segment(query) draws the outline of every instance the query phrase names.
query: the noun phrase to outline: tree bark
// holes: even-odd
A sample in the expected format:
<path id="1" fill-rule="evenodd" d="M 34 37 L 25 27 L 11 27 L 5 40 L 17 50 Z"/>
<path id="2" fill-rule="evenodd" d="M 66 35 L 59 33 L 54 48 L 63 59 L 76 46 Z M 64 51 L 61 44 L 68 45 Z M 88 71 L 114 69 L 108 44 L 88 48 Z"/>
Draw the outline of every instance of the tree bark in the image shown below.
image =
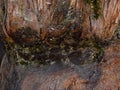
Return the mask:
<path id="1" fill-rule="evenodd" d="M 82 0 L 68 0 L 64 1 L 56 0 L 38 0 L 31 1 L 33 0 L 25 1 L 20 0 L 16 1 L 12 0 L 7 0 L 6 5 L 6 9 L 5 22 L 6 32 L 10 35 L 8 36 L 12 36 L 12 33 L 14 33 L 20 29 L 21 31 L 21 28 L 25 28 L 25 29 L 29 27 L 30 28 L 36 32 L 38 33 L 39 38 L 44 39 L 46 36 L 47 38 L 48 32 L 51 36 L 51 37 L 55 36 L 59 36 L 66 31 L 72 31 L 76 29 L 78 29 L 78 31 L 82 31 L 82 37 L 89 37 L 94 34 L 95 35 L 101 39 L 104 40 L 110 40 L 112 37 L 114 33 L 120 17 L 120 9 L 119 11 L 120 5 L 120 1 L 118 0 L 112 1 L 114 0 L 110 0 L 104 1 L 106 0 L 101 0 L 100 3 L 101 11 L 100 9 L 101 14 L 98 18 L 97 20 L 92 16 L 93 12 L 90 8 L 90 5 L 89 5 Z"/>
<path id="2" fill-rule="evenodd" d="M 100 8 L 98 12 L 100 14 L 98 18 L 94 18 L 95 12 L 90 3 L 85 2 L 85 0 L 0 0 L 0 31 L 1 29 L 0 36 L 0 60 L 1 64 L 0 73 L 0 89 L 3 90 L 101 90 L 105 89 L 108 90 L 113 89 L 120 90 L 120 79 L 119 81 L 120 73 L 119 75 L 120 67 L 119 40 L 113 44 L 108 45 L 106 49 L 105 47 L 98 43 L 104 41 L 109 41 L 111 40 L 120 21 L 120 0 L 99 0 L 99 4 L 101 8 Z M 19 62 L 20 59 L 26 62 Z M 99 42 L 93 40 L 97 38 Z M 21 65 L 21 63 L 27 64 L 29 65 Z M 31 62 L 28 61 L 31 60 Z"/>

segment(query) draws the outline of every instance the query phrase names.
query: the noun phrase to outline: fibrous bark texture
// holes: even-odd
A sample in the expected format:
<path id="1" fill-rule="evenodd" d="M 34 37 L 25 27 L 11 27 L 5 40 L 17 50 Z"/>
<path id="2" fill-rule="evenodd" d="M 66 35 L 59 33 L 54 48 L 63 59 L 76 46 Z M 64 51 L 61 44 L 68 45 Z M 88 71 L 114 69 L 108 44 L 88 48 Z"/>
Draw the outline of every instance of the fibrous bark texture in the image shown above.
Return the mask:
<path id="1" fill-rule="evenodd" d="M 99 10 L 99 15 L 98 19 L 94 18 L 95 10 L 93 10 L 91 4 L 87 3 L 86 0 L 0 0 L 0 67 L 0 90 L 120 90 L 120 54 L 119 56 L 120 49 L 120 41 L 119 39 L 112 41 L 106 45 L 103 41 L 110 41 L 115 33 L 116 28 L 119 23 L 120 19 L 120 0 L 99 0 L 99 4 L 101 8 Z"/>
<path id="2" fill-rule="evenodd" d="M 86 3 L 85 2 L 84 0 L 33 0 L 6 0 L 5 9 L 6 9 L 5 22 L 5 29 L 8 34 L 15 39 L 24 39 L 21 41 L 31 41 L 35 39 L 35 38 L 25 33 L 26 30 L 26 33 L 28 29 L 29 29 L 34 31 L 38 33 L 36 34 L 39 38 L 44 39 L 48 37 L 52 37 L 59 36 L 67 31 L 74 32 L 82 32 L 82 36 L 80 33 L 79 37 L 91 37 L 91 35 L 95 35 L 101 39 L 104 40 L 110 40 L 112 37 L 115 31 L 117 25 L 120 18 L 120 1 L 118 0 L 102 0 L 99 2 L 101 7 L 100 14 L 97 20 L 93 17 L 93 13 L 94 13 L 90 7 L 92 7 Z M 22 36 L 21 34 L 26 34 Z M 16 32 L 16 36 L 15 34 Z"/>
<path id="3" fill-rule="evenodd" d="M 2 69 L 2 73 L 1 90 L 119 90 L 120 88 L 120 54 L 119 56 L 120 49 L 120 45 L 118 42 L 118 41 L 113 44 L 112 44 L 107 48 L 105 50 L 105 54 L 103 60 L 103 62 L 99 63 L 95 63 L 83 65 L 66 65 L 61 63 L 57 63 L 52 65 L 46 65 L 42 67 L 36 66 L 27 66 L 15 65 L 14 63 L 12 57 L 10 61 L 8 54 L 4 56 L 1 68 Z"/>
<path id="4" fill-rule="evenodd" d="M 91 20 L 91 22 L 93 33 L 94 31 L 96 35 L 103 40 L 110 40 L 112 37 L 116 29 L 117 24 L 118 26 L 118 22 L 120 19 L 120 1 L 118 0 L 113 0 L 115 1 L 111 0 L 101 0 L 102 9 L 101 11 L 102 13 L 100 14 L 102 14 L 99 18 L 98 20 Z"/>

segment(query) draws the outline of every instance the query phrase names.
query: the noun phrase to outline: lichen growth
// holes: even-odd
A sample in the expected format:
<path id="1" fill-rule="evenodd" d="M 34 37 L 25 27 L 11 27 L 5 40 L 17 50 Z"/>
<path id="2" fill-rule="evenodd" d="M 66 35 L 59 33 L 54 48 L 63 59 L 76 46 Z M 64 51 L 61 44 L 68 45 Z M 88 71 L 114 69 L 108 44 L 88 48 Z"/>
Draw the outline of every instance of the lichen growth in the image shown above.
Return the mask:
<path id="1" fill-rule="evenodd" d="M 70 3 L 66 3 L 68 2 L 64 0 L 62 0 L 62 3 L 58 4 L 55 5 L 52 15 L 54 19 L 54 23 L 51 22 L 46 25 L 48 27 L 46 28 L 49 32 L 49 29 L 53 26 L 56 28 L 62 30 L 67 30 L 62 35 L 55 37 L 51 36 L 50 33 L 48 33 L 44 40 L 39 39 L 39 35 L 35 35 L 38 33 L 34 33 L 31 28 L 28 27 L 28 28 L 23 27 L 18 30 L 15 34 L 12 34 L 12 38 L 14 38 L 15 42 L 19 44 L 15 44 L 13 48 L 17 59 L 17 63 L 26 65 L 31 63 L 32 62 L 36 62 L 43 65 L 49 64 L 55 62 L 61 61 L 66 62 L 66 59 L 68 62 L 68 56 L 80 49 L 82 53 L 82 55 L 85 55 L 87 53 L 87 49 L 90 55 L 90 60 L 86 60 L 88 59 L 78 62 L 82 64 L 93 62 L 94 61 L 95 63 L 103 51 L 102 47 L 96 43 L 94 39 L 88 40 L 80 40 L 81 31 L 82 23 L 82 16 L 79 10 L 73 9 L 75 8 L 70 7 Z M 99 13 L 100 8 L 99 1 L 99 0 L 86 0 L 86 2 L 90 5 L 94 12 L 94 17 L 97 19 L 100 14 Z M 29 47 L 29 44 L 25 46 L 26 41 L 30 42 L 31 45 Z M 58 26 L 61 28 L 57 28 Z M 83 56 L 82 57 L 79 58 L 83 58 Z M 39 18 L 41 18 L 40 16 Z M 89 48 L 90 50 L 88 50 Z M 86 57 L 88 56 L 84 56 Z M 69 5 L 66 5 L 67 4 Z M 22 11 L 22 8 L 21 9 Z"/>
<path id="2" fill-rule="evenodd" d="M 67 43 L 63 40 L 60 44 L 52 43 L 52 45 L 48 45 L 44 42 L 43 41 L 39 41 L 39 43 L 37 43 L 32 46 L 22 46 L 18 44 L 14 44 L 11 49 L 14 54 L 16 59 L 16 63 L 21 64 L 19 65 L 24 65 L 24 66 L 37 63 L 37 64 L 42 65 L 44 65 L 53 64 L 57 62 L 61 62 L 65 63 L 68 62 L 68 63 L 72 62 L 73 64 L 77 64 L 75 63 L 74 62 L 75 57 L 77 61 L 78 58 L 78 60 L 77 62 L 81 65 L 88 64 L 94 62 L 100 62 L 104 53 L 103 49 L 101 45 L 97 44 L 94 38 L 90 39 L 92 40 L 81 40 L 77 41 L 77 43 L 76 45 L 66 44 Z M 57 40 L 53 41 L 56 42 L 57 42 Z M 48 43 L 51 42 L 50 40 Z M 80 54 L 77 53 L 82 53 Z M 79 60 L 80 58 L 80 62 Z"/>

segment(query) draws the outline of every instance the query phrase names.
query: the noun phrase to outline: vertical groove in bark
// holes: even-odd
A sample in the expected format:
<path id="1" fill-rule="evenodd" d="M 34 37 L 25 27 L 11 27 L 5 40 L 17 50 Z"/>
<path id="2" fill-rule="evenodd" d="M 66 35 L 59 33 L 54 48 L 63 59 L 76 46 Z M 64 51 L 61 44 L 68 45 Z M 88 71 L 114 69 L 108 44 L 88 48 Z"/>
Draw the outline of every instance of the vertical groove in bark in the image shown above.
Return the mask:
<path id="1" fill-rule="evenodd" d="M 115 31 L 117 24 L 118 26 L 118 22 L 120 19 L 120 1 L 118 0 L 109 0 L 107 1 L 103 0 L 105 1 L 100 0 L 102 1 L 102 6 L 103 4 L 102 8 L 101 12 L 102 10 L 102 15 L 96 20 L 93 19 L 92 21 L 93 33 L 97 34 L 95 35 L 98 36 L 100 39 L 105 40 L 110 40 L 112 37 Z"/>

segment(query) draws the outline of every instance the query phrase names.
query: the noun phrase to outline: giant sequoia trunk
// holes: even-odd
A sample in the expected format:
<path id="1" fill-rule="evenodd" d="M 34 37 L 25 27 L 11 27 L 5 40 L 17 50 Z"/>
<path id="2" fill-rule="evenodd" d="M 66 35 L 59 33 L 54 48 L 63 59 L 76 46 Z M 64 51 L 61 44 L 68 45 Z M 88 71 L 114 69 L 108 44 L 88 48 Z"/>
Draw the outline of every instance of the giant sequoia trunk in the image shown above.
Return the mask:
<path id="1" fill-rule="evenodd" d="M 120 89 L 120 72 L 120 58 L 119 51 L 120 46 L 119 44 L 120 40 L 118 38 L 113 44 L 111 43 L 107 46 L 102 43 L 110 42 L 113 38 L 116 29 L 119 23 L 120 17 L 120 0 L 0 0 L 0 39 L 0 52 L 1 70 L 0 89 L 3 90 L 94 90 L 109 90 L 113 89 L 118 90 Z"/>

